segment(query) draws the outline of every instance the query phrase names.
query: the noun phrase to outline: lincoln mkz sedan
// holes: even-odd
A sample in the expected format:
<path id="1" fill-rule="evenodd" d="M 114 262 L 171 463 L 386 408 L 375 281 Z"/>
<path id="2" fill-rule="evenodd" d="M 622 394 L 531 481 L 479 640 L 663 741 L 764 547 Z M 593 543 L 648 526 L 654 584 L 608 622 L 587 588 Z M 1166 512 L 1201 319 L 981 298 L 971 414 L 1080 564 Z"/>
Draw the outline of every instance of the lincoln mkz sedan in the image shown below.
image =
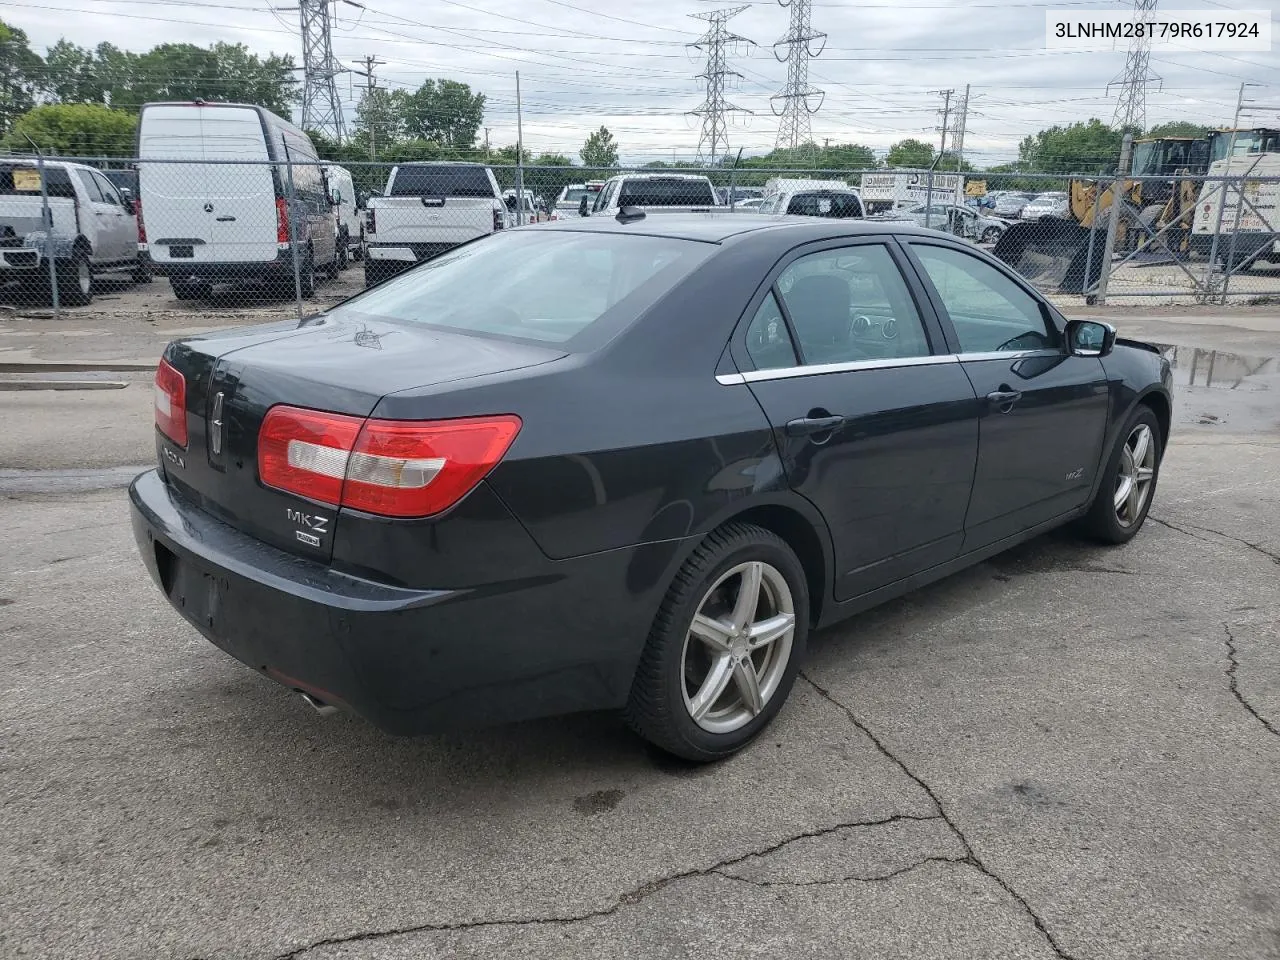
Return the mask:
<path id="1" fill-rule="evenodd" d="M 155 374 L 157 466 L 130 487 L 134 533 L 149 572 L 174 607 L 214 645 L 326 711 L 348 710 L 395 734 L 411 734 L 586 710 L 617 709 L 641 736 L 683 758 L 711 762 L 747 745 L 783 707 L 801 663 L 809 633 L 1071 521 L 1103 543 L 1124 544 L 1140 530 L 1151 504 L 1171 423 L 1170 367 L 1154 347 L 1119 339 L 1105 323 L 1067 319 L 1004 265 L 962 241 L 908 225 L 730 213 L 649 215 L 626 208 L 615 218 L 578 219 L 496 234 L 457 249 L 306 320 L 228 329 L 173 341 Z"/>

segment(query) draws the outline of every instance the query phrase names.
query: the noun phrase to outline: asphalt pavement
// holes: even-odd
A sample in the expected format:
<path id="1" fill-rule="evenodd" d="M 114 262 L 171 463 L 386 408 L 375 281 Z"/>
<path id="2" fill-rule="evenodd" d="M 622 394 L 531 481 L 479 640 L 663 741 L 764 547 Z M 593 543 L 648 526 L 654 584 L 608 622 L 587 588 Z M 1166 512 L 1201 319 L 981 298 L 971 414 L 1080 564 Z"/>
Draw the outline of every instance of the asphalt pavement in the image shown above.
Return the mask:
<path id="1" fill-rule="evenodd" d="M 1280 335 L 1235 325 L 1187 334 L 1184 323 L 1142 318 L 1159 343 L 1182 344 L 1175 430 L 1147 528 L 1127 547 L 1103 549 L 1057 532 L 811 638 L 805 671 L 780 719 L 749 750 L 718 766 L 689 767 L 649 751 L 610 715 L 581 715 L 464 735 L 391 739 L 346 716 L 326 718 L 211 647 L 162 601 L 135 555 L 122 483 L 152 456 L 146 382 L 115 391 L 0 393 L 0 758 L 0 957 L 221 958 L 768 957 L 944 958 L 1280 958 L 1280 627 L 1280 373 Z"/>

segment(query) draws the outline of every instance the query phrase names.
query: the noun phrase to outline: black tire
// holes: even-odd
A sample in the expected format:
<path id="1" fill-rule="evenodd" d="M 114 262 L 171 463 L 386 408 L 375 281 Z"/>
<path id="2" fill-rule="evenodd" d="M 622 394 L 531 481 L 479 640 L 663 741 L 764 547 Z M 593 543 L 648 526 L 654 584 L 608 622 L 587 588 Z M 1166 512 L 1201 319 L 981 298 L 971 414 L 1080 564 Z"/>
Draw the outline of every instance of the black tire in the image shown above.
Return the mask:
<path id="1" fill-rule="evenodd" d="M 153 276 L 150 270 L 147 266 L 140 264 L 132 270 L 132 279 L 135 284 L 150 284 L 153 280 Z"/>
<path id="2" fill-rule="evenodd" d="M 678 571 L 661 605 L 646 642 L 623 715 L 628 725 L 640 736 L 670 754 L 695 762 L 712 762 L 729 756 L 748 745 L 776 716 L 788 696 L 804 656 L 808 628 L 809 604 L 807 581 L 803 567 L 790 547 L 773 532 L 747 523 L 730 523 L 710 534 Z M 781 677 L 762 710 L 743 726 L 728 733 L 713 733 L 697 725 L 685 704 L 685 644 L 694 616 L 716 582 L 735 566 L 752 560 L 765 562 L 781 575 L 790 591 L 795 619 L 788 661 L 781 666 Z"/>
<path id="3" fill-rule="evenodd" d="M 302 299 L 310 299 L 315 296 L 316 288 L 316 272 L 313 254 L 307 250 L 299 266 L 299 287 Z M 291 288 L 290 293 L 294 293 Z"/>
<path id="4" fill-rule="evenodd" d="M 76 251 L 70 260 L 58 261 L 56 273 L 60 305 L 77 307 L 87 305 L 92 301 L 93 291 L 92 273 L 88 256 L 84 251 Z"/>
<path id="5" fill-rule="evenodd" d="M 1144 404 L 1134 410 L 1119 433 L 1116 442 L 1104 468 L 1093 503 L 1079 524 L 1081 531 L 1091 539 L 1104 544 L 1117 545 L 1125 543 L 1132 539 L 1142 527 L 1155 496 L 1164 449 L 1164 440 L 1158 419 L 1152 409 Z M 1145 425 L 1150 431 L 1150 442 L 1155 445 L 1150 482 L 1140 509 L 1126 523 L 1122 521 L 1114 500 L 1120 489 L 1122 465 L 1125 461 L 1125 450 L 1136 430 Z"/>
<path id="6" fill-rule="evenodd" d="M 170 283 L 175 298 L 182 301 L 191 301 L 208 299 L 212 291 L 212 285 L 203 281 L 181 280 L 171 279 Z"/>
<path id="7" fill-rule="evenodd" d="M 989 227 L 981 234 L 980 242 L 984 244 L 993 244 L 998 241 L 1002 231 L 994 227 Z"/>
<path id="8" fill-rule="evenodd" d="M 393 270 L 385 266 L 379 261 L 369 259 L 366 254 L 364 261 L 365 284 L 366 288 L 374 286 L 390 278 L 393 274 Z"/>
<path id="9" fill-rule="evenodd" d="M 332 273 L 335 277 L 340 273 L 346 270 L 349 265 L 349 237 L 344 231 L 338 238 L 335 253 L 335 259 Z"/>

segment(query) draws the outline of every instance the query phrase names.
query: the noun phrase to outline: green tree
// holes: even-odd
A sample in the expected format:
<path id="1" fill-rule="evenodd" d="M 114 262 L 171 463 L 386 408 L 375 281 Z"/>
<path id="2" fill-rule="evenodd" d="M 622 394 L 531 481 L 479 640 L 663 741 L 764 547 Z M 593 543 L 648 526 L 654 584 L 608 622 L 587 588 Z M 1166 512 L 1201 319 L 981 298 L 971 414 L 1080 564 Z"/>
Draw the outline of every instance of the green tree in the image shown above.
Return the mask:
<path id="1" fill-rule="evenodd" d="M 1198 139 L 1206 137 L 1209 131 L 1207 126 L 1187 121 L 1172 121 L 1152 127 L 1144 136 L 1152 138 L 1189 138 Z"/>
<path id="2" fill-rule="evenodd" d="M 1024 171 L 1065 174 L 1072 173 L 1105 173 L 1114 171 L 1118 163 L 1123 133 L 1097 119 L 1091 119 L 1086 122 L 1078 122 L 1065 126 L 1057 125 L 1024 138 L 1019 146 L 1019 163 Z"/>
<path id="3" fill-rule="evenodd" d="M 43 76 L 43 65 L 40 56 L 31 49 L 25 32 L 0 20 L 0 136 L 9 131 L 16 119 L 32 107 Z"/>
<path id="4" fill-rule="evenodd" d="M 469 149 L 474 148 L 478 132 L 483 123 L 485 94 L 473 93 L 467 84 L 447 79 L 429 80 L 405 98 L 403 116 L 406 133 L 410 136 L 435 142 L 445 147 Z"/>
<path id="5" fill-rule="evenodd" d="M 618 166 L 618 148 L 613 136 L 606 127 L 602 126 L 590 135 L 580 151 L 580 156 L 587 167 L 604 168 L 614 168 Z"/>
<path id="6" fill-rule="evenodd" d="M 366 160 L 372 155 L 374 159 L 406 136 L 406 118 L 410 94 L 403 90 L 391 90 L 376 88 L 367 92 L 358 106 L 356 116 L 357 139 Z"/>
<path id="7" fill-rule="evenodd" d="M 93 51 L 62 39 L 47 49 L 44 59 L 44 79 L 41 85 L 46 93 L 60 103 L 102 103 L 106 89 L 98 79 Z"/>
<path id="8" fill-rule="evenodd" d="M 17 119 L 4 141 L 9 148 L 20 149 L 28 146 L 28 137 L 44 151 L 65 156 L 132 156 L 135 149 L 137 115 L 112 109 L 100 104 L 53 104 L 36 107 Z"/>
<path id="9" fill-rule="evenodd" d="M 890 167 L 927 168 L 933 163 L 935 152 L 934 148 L 931 144 L 909 137 L 890 146 L 886 159 L 886 165 Z"/>

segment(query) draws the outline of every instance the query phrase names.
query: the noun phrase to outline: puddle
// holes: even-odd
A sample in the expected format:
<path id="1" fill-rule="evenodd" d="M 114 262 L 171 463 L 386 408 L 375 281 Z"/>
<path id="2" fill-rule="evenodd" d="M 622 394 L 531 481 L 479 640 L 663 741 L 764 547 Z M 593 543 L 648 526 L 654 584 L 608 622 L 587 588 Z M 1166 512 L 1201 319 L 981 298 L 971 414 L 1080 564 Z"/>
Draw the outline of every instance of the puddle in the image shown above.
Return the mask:
<path id="1" fill-rule="evenodd" d="M 1264 391 L 1270 389 L 1280 371 L 1280 355 L 1270 357 L 1252 356 L 1203 348 L 1161 344 L 1154 344 L 1172 365 L 1175 387 L 1208 387 L 1227 390 Z"/>
<path id="2" fill-rule="evenodd" d="M 1158 343 L 1154 344 L 1169 361 L 1173 372 L 1176 422 L 1232 432 L 1273 432 L 1280 427 L 1280 354 L 1273 356 L 1249 355 L 1212 349 Z"/>

